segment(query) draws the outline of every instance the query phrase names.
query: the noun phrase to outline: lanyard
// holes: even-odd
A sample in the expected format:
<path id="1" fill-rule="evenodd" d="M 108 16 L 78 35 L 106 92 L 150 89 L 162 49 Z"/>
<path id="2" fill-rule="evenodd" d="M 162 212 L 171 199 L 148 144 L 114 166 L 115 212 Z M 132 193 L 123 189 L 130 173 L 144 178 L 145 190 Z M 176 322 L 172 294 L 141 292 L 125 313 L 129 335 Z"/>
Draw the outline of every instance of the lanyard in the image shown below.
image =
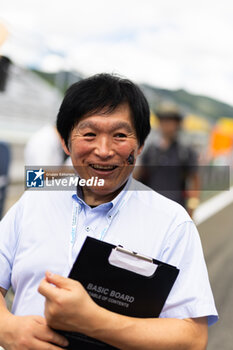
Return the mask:
<path id="1" fill-rule="evenodd" d="M 79 206 L 77 202 L 73 201 L 72 214 L 72 223 L 70 235 L 69 246 L 69 264 L 71 268 L 73 264 L 73 259 L 72 254 L 74 245 L 76 240 L 78 224 L 79 210 Z M 101 232 L 99 240 L 103 240 L 105 236 L 112 221 L 111 219 Z M 112 220 L 114 216 L 115 217 L 119 210 L 113 215 Z"/>
<path id="2" fill-rule="evenodd" d="M 72 215 L 72 222 L 70 238 L 69 245 L 69 264 L 71 268 L 72 266 L 72 252 L 73 248 L 76 238 L 77 231 L 78 219 L 78 204 L 74 201 L 73 200 Z"/>
<path id="3" fill-rule="evenodd" d="M 72 212 L 72 223 L 70 236 L 69 247 L 69 264 L 71 268 L 73 264 L 72 252 L 76 240 L 78 224 L 79 210 L 79 205 L 74 199 L 73 203 Z M 116 211 L 109 221 L 107 225 L 105 226 L 101 232 L 99 240 L 103 241 L 111 224 L 113 220 L 119 212 L 119 211 L 127 201 L 129 196 L 130 196 L 130 191 L 128 191 L 128 192 L 122 200 Z"/>

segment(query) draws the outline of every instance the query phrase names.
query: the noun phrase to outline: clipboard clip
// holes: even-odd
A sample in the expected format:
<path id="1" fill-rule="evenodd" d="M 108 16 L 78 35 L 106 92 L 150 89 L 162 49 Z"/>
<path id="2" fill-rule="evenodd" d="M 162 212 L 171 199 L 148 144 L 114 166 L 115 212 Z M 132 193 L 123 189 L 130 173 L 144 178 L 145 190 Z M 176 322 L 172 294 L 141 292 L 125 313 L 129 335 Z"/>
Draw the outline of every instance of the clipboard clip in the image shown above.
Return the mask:
<path id="1" fill-rule="evenodd" d="M 127 254 L 131 256 L 133 256 L 139 259 L 141 259 L 145 261 L 149 262 L 153 264 L 153 259 L 144 255 L 140 254 L 136 252 L 125 249 L 123 246 L 119 245 L 114 248 L 117 251 Z"/>

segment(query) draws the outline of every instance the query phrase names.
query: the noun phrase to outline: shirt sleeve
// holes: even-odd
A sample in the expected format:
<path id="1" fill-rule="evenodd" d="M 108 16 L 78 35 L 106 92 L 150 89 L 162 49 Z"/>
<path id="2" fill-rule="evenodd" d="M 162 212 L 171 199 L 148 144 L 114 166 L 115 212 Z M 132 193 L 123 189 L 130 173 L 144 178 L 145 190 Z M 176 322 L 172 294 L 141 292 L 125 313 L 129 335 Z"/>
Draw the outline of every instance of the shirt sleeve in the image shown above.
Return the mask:
<path id="1" fill-rule="evenodd" d="M 170 293 L 162 311 L 159 317 L 166 318 L 176 318 L 180 319 L 189 318 L 194 318 L 207 316 L 209 326 L 218 320 L 218 316 L 215 305 L 214 300 L 209 281 L 208 274 L 204 258 L 199 234 L 193 222 L 191 221 L 179 225 L 168 239 L 167 243 L 162 255 L 161 260 L 175 266 L 180 269 L 180 271 L 176 281 Z"/>
<path id="2" fill-rule="evenodd" d="M 0 287 L 4 288 L 4 289 L 8 290 L 11 284 L 11 273 L 18 240 L 20 229 L 19 230 L 20 224 L 20 207 L 19 202 L 12 207 L 1 221 L 0 224 Z"/>

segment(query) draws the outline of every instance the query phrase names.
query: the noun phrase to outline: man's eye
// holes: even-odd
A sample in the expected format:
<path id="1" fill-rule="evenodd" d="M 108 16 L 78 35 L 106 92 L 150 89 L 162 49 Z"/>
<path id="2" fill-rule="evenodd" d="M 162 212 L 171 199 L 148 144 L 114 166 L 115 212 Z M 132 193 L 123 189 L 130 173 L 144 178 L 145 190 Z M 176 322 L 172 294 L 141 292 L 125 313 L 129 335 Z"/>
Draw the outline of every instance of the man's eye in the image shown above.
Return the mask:
<path id="1" fill-rule="evenodd" d="M 122 133 L 117 133 L 115 136 L 115 137 L 120 138 L 125 138 L 126 136 L 126 134 Z"/>
<path id="2" fill-rule="evenodd" d="M 94 133 L 90 132 L 89 133 L 85 133 L 84 136 L 87 137 L 95 137 L 96 135 Z"/>

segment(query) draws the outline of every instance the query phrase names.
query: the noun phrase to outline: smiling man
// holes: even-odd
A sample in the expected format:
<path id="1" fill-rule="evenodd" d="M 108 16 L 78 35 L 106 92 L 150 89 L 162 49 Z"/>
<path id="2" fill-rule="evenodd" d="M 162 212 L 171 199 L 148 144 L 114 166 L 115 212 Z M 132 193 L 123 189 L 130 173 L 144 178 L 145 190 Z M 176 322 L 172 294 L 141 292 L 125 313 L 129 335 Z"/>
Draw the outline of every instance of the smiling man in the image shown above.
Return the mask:
<path id="1" fill-rule="evenodd" d="M 207 324 L 212 325 L 218 318 L 209 282 L 198 233 L 194 224 L 184 209 L 176 203 L 162 196 L 136 181 L 131 176 L 136 159 L 150 130 L 148 104 L 140 89 L 129 80 L 106 74 L 100 74 L 76 83 L 69 88 L 61 105 L 57 119 L 57 128 L 60 134 L 65 152 L 70 155 L 75 169 L 79 176 L 86 180 L 92 177 L 98 177 L 104 179 L 104 186 L 78 187 L 75 192 L 65 191 L 27 191 L 7 214 L 0 226 L 0 288 L 4 296 L 11 284 L 16 293 L 11 314 L 5 307 L 3 296 L 0 301 L 0 344 L 7 349 L 57 349 L 66 344 L 64 339 L 50 328 L 80 332 L 121 349 L 171 349 L 204 350 L 207 343 Z M 139 252 L 178 267 L 181 271 L 158 318 L 142 319 L 123 316 L 99 307 L 90 297 L 81 284 L 63 276 L 67 276 L 78 254 L 87 235 Z M 54 273 L 47 273 L 44 279 L 46 269 Z"/>

